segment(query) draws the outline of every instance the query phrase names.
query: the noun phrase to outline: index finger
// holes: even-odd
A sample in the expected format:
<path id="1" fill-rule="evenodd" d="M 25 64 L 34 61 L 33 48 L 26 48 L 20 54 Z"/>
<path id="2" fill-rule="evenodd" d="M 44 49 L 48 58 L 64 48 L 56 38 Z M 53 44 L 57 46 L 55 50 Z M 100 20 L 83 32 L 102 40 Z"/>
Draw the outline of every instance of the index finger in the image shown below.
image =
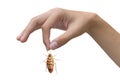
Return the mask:
<path id="1" fill-rule="evenodd" d="M 22 42 L 26 42 L 30 34 L 34 31 L 40 28 L 41 28 L 41 26 L 47 19 L 50 13 L 49 11 L 45 13 L 44 13 L 33 18 L 31 20 L 28 24 L 26 28 L 21 32 L 21 35 L 20 33 L 18 37 L 17 35 L 17 40 L 21 41 Z"/>

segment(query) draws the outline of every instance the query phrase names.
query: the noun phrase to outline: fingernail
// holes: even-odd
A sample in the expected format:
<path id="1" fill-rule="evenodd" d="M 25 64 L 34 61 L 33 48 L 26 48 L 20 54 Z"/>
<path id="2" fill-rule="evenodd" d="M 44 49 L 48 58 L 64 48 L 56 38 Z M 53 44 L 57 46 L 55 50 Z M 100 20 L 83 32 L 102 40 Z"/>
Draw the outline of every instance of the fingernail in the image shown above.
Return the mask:
<path id="1" fill-rule="evenodd" d="M 54 50 L 55 49 L 58 47 L 58 43 L 55 41 L 54 41 L 50 44 L 50 48 Z"/>
<path id="2" fill-rule="evenodd" d="M 22 35 L 22 33 L 21 33 L 17 36 L 17 40 L 21 40 L 20 39 Z"/>

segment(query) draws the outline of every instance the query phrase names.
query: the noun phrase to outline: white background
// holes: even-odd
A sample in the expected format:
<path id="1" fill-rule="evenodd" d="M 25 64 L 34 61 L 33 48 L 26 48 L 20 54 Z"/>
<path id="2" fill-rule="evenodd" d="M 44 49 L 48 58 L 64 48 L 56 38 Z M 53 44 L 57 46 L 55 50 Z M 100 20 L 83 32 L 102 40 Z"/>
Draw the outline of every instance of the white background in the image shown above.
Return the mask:
<path id="1" fill-rule="evenodd" d="M 44 12 L 50 9 L 57 7 L 68 9 L 84 11 L 94 12 L 98 14 L 118 31 L 120 32 L 120 4 L 119 0 L 0 0 L 0 80 L 79 80 L 120 80 L 120 70 L 115 64 L 98 45 L 91 37 L 87 34 L 86 33 L 77 38 L 73 39 L 65 45 L 58 49 L 53 51 L 53 55 L 57 55 L 54 57 L 61 60 L 56 60 L 57 72 L 54 70 L 52 74 L 49 74 L 46 69 L 45 62 L 41 63 L 46 59 L 45 53 L 47 56 L 47 53 L 44 45 L 42 41 L 42 35 L 41 30 L 34 32 L 26 43 L 21 43 L 16 40 L 16 36 L 22 31 L 30 20 L 31 18 Z M 51 33 L 51 40 L 63 33 L 63 31 L 56 30 L 52 30 Z"/>

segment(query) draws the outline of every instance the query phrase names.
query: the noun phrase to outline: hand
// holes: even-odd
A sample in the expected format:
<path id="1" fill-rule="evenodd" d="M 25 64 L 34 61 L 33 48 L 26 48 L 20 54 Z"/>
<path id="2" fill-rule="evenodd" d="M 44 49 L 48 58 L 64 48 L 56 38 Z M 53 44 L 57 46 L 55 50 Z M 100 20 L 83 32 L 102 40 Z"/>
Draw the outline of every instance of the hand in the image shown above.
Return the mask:
<path id="1" fill-rule="evenodd" d="M 94 13 L 84 12 L 78 11 L 74 11 L 57 8 L 50 10 L 47 12 L 43 14 L 37 16 L 33 18 L 27 26 L 17 38 L 17 40 L 22 41 L 20 42 L 25 42 L 28 38 L 31 33 L 36 30 L 41 28 L 43 33 L 43 41 L 45 45 L 47 50 L 51 49 L 55 49 L 63 45 L 73 38 L 74 38 L 84 33 L 85 32 L 87 32 L 101 47 L 113 60 L 120 68 L 120 44 L 120 34 L 115 30 L 105 21 L 97 15 Z M 54 39 L 51 43 L 49 39 L 50 37 L 50 30 L 51 28 L 55 28 L 63 30 L 65 30 L 67 31 L 55 39 Z"/>
<path id="2" fill-rule="evenodd" d="M 78 36 L 85 32 L 87 32 L 90 26 L 92 26 L 92 22 L 94 18 L 96 15 L 97 14 L 87 12 L 75 11 L 67 10 L 59 8 L 54 8 L 56 9 L 49 10 L 49 11 L 35 17 L 31 19 L 31 20 L 27 26 L 17 38 L 17 40 L 21 41 L 22 42 L 26 42 L 26 41 L 31 33 L 36 30 L 38 29 L 42 29 L 43 35 L 43 41 L 45 45 L 47 50 L 51 49 L 55 49 L 63 45 L 73 38 Z M 55 28 L 63 30 L 66 30 L 66 32 L 55 39 L 54 39 L 51 43 L 49 39 L 50 35 L 50 30 L 51 28 Z"/>

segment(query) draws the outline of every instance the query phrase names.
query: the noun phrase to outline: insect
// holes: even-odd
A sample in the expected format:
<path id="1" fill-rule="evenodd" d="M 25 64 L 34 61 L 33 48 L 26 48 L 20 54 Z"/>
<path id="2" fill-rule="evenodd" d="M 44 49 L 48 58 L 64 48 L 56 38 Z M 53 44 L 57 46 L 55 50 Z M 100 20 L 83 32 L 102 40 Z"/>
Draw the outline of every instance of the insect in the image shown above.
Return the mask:
<path id="1" fill-rule="evenodd" d="M 55 62 L 54 64 L 54 59 L 52 55 L 53 54 L 48 54 L 48 56 L 46 62 L 46 66 L 49 72 L 52 73 L 54 68 L 54 66 Z"/>

